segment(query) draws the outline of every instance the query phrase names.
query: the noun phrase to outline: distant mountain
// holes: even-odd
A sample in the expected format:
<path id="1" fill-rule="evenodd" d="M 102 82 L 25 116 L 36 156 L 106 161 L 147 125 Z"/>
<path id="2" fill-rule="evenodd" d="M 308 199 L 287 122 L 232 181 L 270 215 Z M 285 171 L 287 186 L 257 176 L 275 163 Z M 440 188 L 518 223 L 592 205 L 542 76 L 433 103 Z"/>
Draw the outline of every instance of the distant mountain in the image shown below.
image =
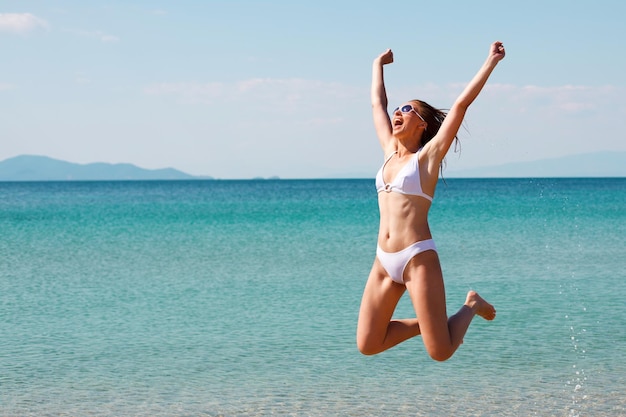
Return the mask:
<path id="1" fill-rule="evenodd" d="M 172 168 L 151 170 L 141 168 L 131 164 L 116 164 L 102 163 L 80 164 L 67 162 L 43 156 L 23 155 L 0 161 L 0 181 L 35 181 L 96 180 L 165 180 L 210 179 L 214 178 L 194 176 Z M 626 152 L 598 152 L 564 157 L 459 170 L 444 170 L 444 178 L 467 178 L 564 177 L 626 177 Z M 339 175 L 332 178 L 369 178 L 371 173 L 360 175 Z"/>
<path id="2" fill-rule="evenodd" d="M 171 180 L 194 179 L 198 178 L 172 168 L 158 169 L 154 170 L 144 169 L 131 164 L 123 163 L 117 164 L 101 163 L 79 164 L 67 162 L 43 156 L 23 155 L 0 161 L 0 181 L 46 181 L 83 180 Z"/>
<path id="3" fill-rule="evenodd" d="M 607 152 L 601 152 L 568 156 L 564 157 L 525 162 L 505 164 L 469 169 L 444 171 L 444 176 L 451 177 L 474 177 L 478 178 L 489 177 L 493 178 L 502 177 L 533 177 L 537 178 L 546 177 L 626 177 L 626 152 Z"/>

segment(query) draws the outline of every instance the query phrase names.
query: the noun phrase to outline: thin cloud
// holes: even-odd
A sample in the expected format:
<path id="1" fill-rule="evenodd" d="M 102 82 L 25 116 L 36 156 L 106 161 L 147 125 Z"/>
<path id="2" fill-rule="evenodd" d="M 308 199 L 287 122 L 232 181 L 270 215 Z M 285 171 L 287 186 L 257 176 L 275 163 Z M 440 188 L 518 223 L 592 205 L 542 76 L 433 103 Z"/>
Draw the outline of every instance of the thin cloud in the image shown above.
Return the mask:
<path id="1" fill-rule="evenodd" d="M 88 78 L 88 77 L 81 73 L 77 73 L 75 77 L 75 83 L 79 85 L 86 85 L 91 83 L 91 79 Z"/>
<path id="2" fill-rule="evenodd" d="M 342 117 L 332 117 L 324 118 L 316 117 L 307 120 L 303 123 L 305 126 L 312 127 L 336 126 L 339 126 L 346 123 L 346 119 Z"/>
<path id="3" fill-rule="evenodd" d="M 116 36 L 104 34 L 98 34 L 99 37 L 102 42 L 106 43 L 115 42 L 119 42 L 120 40 L 120 38 Z"/>
<path id="4" fill-rule="evenodd" d="M 147 94 L 154 95 L 171 96 L 190 103 L 212 103 L 218 100 L 223 101 L 234 101 L 251 100 L 265 103 L 266 106 L 278 106 L 283 107 L 302 102 L 311 104 L 322 100 L 325 104 L 329 101 L 336 102 L 340 100 L 349 100 L 360 95 L 361 91 L 352 87 L 341 84 L 295 78 L 291 79 L 271 79 L 255 78 L 232 83 L 211 82 L 207 83 L 161 83 L 148 86 L 143 90 Z"/>
<path id="5" fill-rule="evenodd" d="M 48 23 L 44 20 L 30 13 L 0 13 L 0 32 L 5 32 L 17 34 L 25 34 L 41 28 L 46 30 L 48 27 Z"/>
<path id="6" fill-rule="evenodd" d="M 99 31 L 89 31 L 70 29 L 72 30 L 65 30 L 65 32 L 79 36 L 84 37 L 97 39 L 104 43 L 112 43 L 119 42 L 120 38 L 116 36 L 112 35 Z"/>
<path id="7" fill-rule="evenodd" d="M 576 116 L 582 114 L 594 111 L 603 111 L 602 109 L 606 107 L 606 103 L 619 103 L 619 97 L 625 93 L 623 88 L 612 86 L 593 86 L 569 85 L 546 87 L 530 85 L 517 88 L 509 91 L 513 100 L 524 104 L 525 108 L 533 107 L 541 110 Z"/>
<path id="8" fill-rule="evenodd" d="M 3 91 L 11 90 L 11 89 L 15 88 L 15 86 L 11 84 L 5 83 L 0 83 L 0 92 Z"/>
<path id="9" fill-rule="evenodd" d="M 160 83 L 151 85 L 144 88 L 144 93 L 149 95 L 162 96 L 172 96 L 186 103 L 211 103 L 224 96 L 225 88 L 225 84 L 219 83 L 188 83 L 180 82 L 178 83 Z"/>
<path id="10" fill-rule="evenodd" d="M 331 82 L 293 78 L 286 79 L 254 78 L 236 82 L 182 83 L 161 83 L 144 87 L 144 93 L 179 103 L 194 105 L 208 105 L 231 106 L 246 103 L 253 103 L 259 113 L 263 114 L 260 120 L 264 123 L 285 122 L 286 118 L 271 118 L 270 114 L 288 115 L 290 123 L 307 124 L 311 126 L 336 126 L 341 124 L 341 117 L 346 120 L 354 120 L 369 116 L 368 107 L 368 86 L 355 86 Z M 605 117 L 615 117 L 626 112 L 621 102 L 626 91 L 623 87 L 607 86 L 548 86 L 500 84 L 487 85 L 481 94 L 480 101 L 471 112 L 470 120 L 480 120 L 496 109 L 505 109 L 499 117 L 514 124 L 518 117 L 537 119 L 574 125 L 589 117 L 601 114 Z M 389 92 L 391 109 L 403 100 L 421 98 L 437 107 L 449 108 L 464 86 L 459 84 L 436 85 L 426 84 L 395 88 Z"/>
<path id="11" fill-rule="evenodd" d="M 295 78 L 289 79 L 256 78 L 229 83 L 214 82 L 202 83 L 163 83 L 150 85 L 143 90 L 147 94 L 173 98 L 181 103 L 206 104 L 250 101 L 263 104 L 263 108 L 289 109 L 298 104 L 298 108 L 321 113 L 345 103 L 367 99 L 367 89 L 337 83 Z M 617 90 L 604 87 L 599 88 L 578 86 L 568 86 L 546 87 L 498 84 L 486 87 L 481 100 L 492 102 L 504 101 L 515 104 L 523 112 L 528 109 L 549 111 L 570 114 L 590 110 L 618 94 Z M 448 108 L 463 86 L 459 84 L 451 84 L 443 86 L 429 84 L 422 86 L 414 86 L 390 92 L 390 102 L 412 98 L 421 97 L 431 104 Z"/>
<path id="12" fill-rule="evenodd" d="M 495 104 L 500 103 L 510 109 L 512 105 L 520 113 L 538 113 L 551 116 L 559 115 L 576 117 L 593 112 L 606 112 L 607 106 L 618 106 L 626 91 L 623 87 L 607 85 L 601 86 L 570 85 L 552 86 L 546 86 L 528 85 L 522 86 L 510 84 L 487 84 L 480 95 L 479 102 Z M 396 88 L 390 91 L 390 103 L 416 98 L 420 98 L 437 107 L 447 108 L 452 105 L 453 101 L 463 89 L 466 84 L 449 84 L 445 86 L 426 85 Z"/>

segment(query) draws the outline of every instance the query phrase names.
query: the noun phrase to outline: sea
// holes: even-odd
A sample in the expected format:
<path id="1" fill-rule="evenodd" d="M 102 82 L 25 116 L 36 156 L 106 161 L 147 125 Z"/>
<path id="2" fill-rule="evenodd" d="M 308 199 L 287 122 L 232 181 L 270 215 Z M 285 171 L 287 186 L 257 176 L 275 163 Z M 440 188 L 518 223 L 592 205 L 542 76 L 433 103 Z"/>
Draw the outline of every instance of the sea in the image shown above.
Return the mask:
<path id="1" fill-rule="evenodd" d="M 419 336 L 375 356 L 360 355 L 354 341 L 361 294 L 375 256 L 378 221 L 377 198 L 373 179 L 136 181 L 96 182 L 0 182 L 0 416 L 584 416 L 626 416 L 626 178 L 552 178 L 474 179 L 441 179 L 430 214 L 430 224 L 443 267 L 449 315 L 457 311 L 472 288 L 497 307 L 497 317 L 492 323 L 475 317 L 460 349 L 446 363 L 431 360 Z M 396 317 L 415 317 L 407 294 L 398 305 Z"/>

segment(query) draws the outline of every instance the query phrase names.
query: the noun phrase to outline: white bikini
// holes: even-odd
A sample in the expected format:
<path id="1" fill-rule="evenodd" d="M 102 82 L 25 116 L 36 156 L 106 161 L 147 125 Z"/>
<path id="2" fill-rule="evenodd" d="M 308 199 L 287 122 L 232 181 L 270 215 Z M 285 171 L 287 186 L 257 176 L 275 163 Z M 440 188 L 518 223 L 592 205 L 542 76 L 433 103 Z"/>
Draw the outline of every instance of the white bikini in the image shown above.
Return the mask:
<path id="1" fill-rule="evenodd" d="M 419 168 L 419 149 L 401 169 L 391 183 L 385 183 L 383 177 L 383 172 L 385 166 L 397 151 L 393 152 L 385 161 L 379 170 L 376 176 L 376 188 L 378 193 L 383 192 L 394 192 L 407 195 L 414 195 L 422 197 L 432 202 L 432 196 L 424 193 L 421 187 Z M 410 260 L 418 254 L 428 250 L 436 251 L 436 247 L 433 239 L 424 240 L 416 242 L 400 251 L 391 253 L 383 251 L 378 244 L 376 254 L 383 267 L 387 272 L 392 280 L 400 284 L 404 284 L 403 274 L 406 267 Z"/>

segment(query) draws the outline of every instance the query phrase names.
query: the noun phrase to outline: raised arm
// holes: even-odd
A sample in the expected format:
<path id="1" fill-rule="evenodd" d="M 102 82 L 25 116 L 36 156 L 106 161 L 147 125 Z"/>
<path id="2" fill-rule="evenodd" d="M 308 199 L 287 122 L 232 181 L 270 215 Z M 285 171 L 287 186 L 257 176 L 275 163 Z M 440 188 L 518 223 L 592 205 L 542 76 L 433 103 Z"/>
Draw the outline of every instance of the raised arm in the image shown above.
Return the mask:
<path id="1" fill-rule="evenodd" d="M 389 49 L 374 59 L 372 71 L 371 98 L 374 126 L 381 145 L 386 154 L 392 141 L 392 128 L 390 119 L 387 110 L 388 103 L 384 81 L 384 75 L 383 66 L 393 62 L 393 52 Z"/>
<path id="2" fill-rule="evenodd" d="M 438 132 L 433 138 L 425 147 L 430 159 L 438 164 L 443 160 L 459 130 L 468 108 L 480 93 L 496 65 L 505 57 L 505 51 L 502 42 L 497 41 L 491 45 L 488 57 L 480 69 L 458 97 L 450 109 Z"/>

